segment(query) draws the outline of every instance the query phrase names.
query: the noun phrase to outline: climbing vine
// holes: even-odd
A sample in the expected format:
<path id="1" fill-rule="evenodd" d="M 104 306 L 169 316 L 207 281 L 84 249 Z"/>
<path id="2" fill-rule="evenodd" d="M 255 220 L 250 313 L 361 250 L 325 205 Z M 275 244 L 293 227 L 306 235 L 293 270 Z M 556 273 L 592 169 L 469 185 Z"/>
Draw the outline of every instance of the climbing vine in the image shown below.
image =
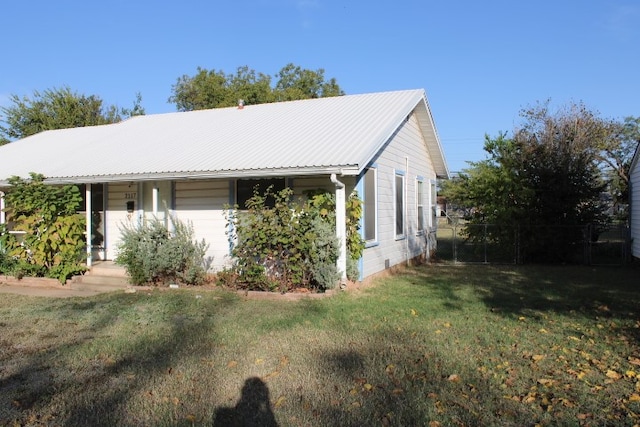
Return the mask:
<path id="1" fill-rule="evenodd" d="M 10 188 L 5 197 L 6 206 L 5 210 L 8 227 L 2 227 L 0 239 L 4 262 L 1 268 L 8 274 L 54 277 L 64 283 L 70 276 L 86 270 L 82 263 L 82 256 L 85 246 L 85 218 L 76 212 L 82 200 L 79 189 L 74 185 L 58 186 L 46 185 L 42 174 L 30 173 L 30 179 L 25 180 L 19 177 L 13 177 L 9 179 Z"/>

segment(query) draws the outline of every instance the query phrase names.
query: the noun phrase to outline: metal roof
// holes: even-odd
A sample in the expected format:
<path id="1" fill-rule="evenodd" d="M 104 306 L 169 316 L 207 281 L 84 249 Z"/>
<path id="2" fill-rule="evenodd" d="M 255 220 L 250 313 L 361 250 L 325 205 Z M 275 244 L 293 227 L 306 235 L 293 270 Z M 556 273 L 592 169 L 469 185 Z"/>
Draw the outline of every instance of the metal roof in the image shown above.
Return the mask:
<path id="1" fill-rule="evenodd" d="M 0 147 L 0 184 L 5 184 L 10 176 L 28 177 L 30 171 L 42 174 L 51 182 L 85 183 L 136 180 L 279 175 L 304 175 L 326 173 L 358 174 L 364 169 L 408 116 L 415 111 L 438 176 L 448 176 L 448 169 L 427 101 L 423 90 L 407 90 L 295 101 L 228 108 L 139 116 L 109 125 L 46 131 Z"/>

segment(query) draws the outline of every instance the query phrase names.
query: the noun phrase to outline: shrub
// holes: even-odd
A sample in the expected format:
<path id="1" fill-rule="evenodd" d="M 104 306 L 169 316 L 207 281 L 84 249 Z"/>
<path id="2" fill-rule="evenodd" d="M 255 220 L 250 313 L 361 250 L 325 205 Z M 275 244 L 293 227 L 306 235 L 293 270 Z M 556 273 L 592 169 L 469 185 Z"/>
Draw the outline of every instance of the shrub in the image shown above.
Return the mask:
<path id="1" fill-rule="evenodd" d="M 234 276 L 226 273 L 218 277 L 224 283 L 232 282 L 232 286 L 250 289 L 287 291 L 297 287 L 324 290 L 333 288 L 340 279 L 336 264 L 339 253 L 339 242 L 335 235 L 335 200 L 332 194 L 322 190 L 308 191 L 306 200 L 292 201 L 293 192 L 289 187 L 275 193 L 270 186 L 263 195 L 256 190 L 247 203 L 248 210 L 240 212 L 237 207 L 227 207 L 225 214 L 229 223 L 228 235 L 232 250 Z M 360 258 L 364 246 L 358 232 L 361 206 L 356 194 L 349 198 L 347 221 L 347 244 L 350 257 Z M 357 263 L 351 263 L 350 272 L 358 276 Z M 273 207 L 267 206 L 267 199 L 274 200 Z"/>
<path id="2" fill-rule="evenodd" d="M 1 231 L 0 244 L 6 253 L 4 263 L 10 258 L 12 266 L 4 266 L 8 273 L 19 277 L 26 276 L 44 276 L 57 278 L 63 283 L 73 275 L 86 270 L 82 264 L 85 245 L 85 225 L 83 216 L 76 213 L 81 201 L 81 196 L 77 187 L 70 185 L 59 187 L 44 184 L 44 176 L 33 173 L 28 181 L 15 176 L 9 179 L 11 187 L 5 196 L 7 221 L 13 224 L 13 230 L 25 232 L 20 242 L 3 227 Z"/>
<path id="3" fill-rule="evenodd" d="M 194 233 L 192 224 L 183 222 L 175 218 L 171 218 L 173 232 L 170 232 L 163 222 L 156 219 L 147 220 L 143 225 L 121 227 L 122 239 L 115 262 L 120 265 L 124 266 L 133 284 L 179 282 L 192 285 L 203 284 L 210 262 L 205 256 L 208 246 L 204 240 L 198 241 L 194 239 Z"/>

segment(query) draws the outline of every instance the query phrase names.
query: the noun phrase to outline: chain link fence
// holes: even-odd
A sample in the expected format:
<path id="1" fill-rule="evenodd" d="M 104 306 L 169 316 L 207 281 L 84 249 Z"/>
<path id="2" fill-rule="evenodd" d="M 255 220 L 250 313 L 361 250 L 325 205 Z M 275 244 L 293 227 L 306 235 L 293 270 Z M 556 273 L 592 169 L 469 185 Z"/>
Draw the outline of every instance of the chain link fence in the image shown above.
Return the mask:
<path id="1" fill-rule="evenodd" d="M 630 261 L 630 229 L 624 225 L 612 225 L 602 230 L 596 230 L 591 226 L 551 226 L 519 227 L 490 224 L 467 224 L 460 218 L 440 218 L 437 234 L 437 259 L 457 263 L 506 264 L 521 264 L 537 260 L 575 264 L 596 265 L 624 265 Z"/>

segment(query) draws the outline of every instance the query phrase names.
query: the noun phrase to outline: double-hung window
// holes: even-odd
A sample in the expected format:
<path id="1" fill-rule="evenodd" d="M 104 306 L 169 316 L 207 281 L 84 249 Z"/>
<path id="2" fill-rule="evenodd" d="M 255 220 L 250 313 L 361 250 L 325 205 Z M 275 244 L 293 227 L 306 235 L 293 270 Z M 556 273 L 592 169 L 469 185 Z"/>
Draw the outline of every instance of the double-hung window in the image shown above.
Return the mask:
<path id="1" fill-rule="evenodd" d="M 396 171 L 395 176 L 394 194 L 395 208 L 395 231 L 396 239 L 400 239 L 405 238 L 405 177 L 403 172 Z"/>
<path id="2" fill-rule="evenodd" d="M 377 168 L 368 168 L 364 174 L 363 187 L 363 197 L 364 201 L 363 218 L 364 240 L 368 243 L 372 243 L 377 241 Z"/>

